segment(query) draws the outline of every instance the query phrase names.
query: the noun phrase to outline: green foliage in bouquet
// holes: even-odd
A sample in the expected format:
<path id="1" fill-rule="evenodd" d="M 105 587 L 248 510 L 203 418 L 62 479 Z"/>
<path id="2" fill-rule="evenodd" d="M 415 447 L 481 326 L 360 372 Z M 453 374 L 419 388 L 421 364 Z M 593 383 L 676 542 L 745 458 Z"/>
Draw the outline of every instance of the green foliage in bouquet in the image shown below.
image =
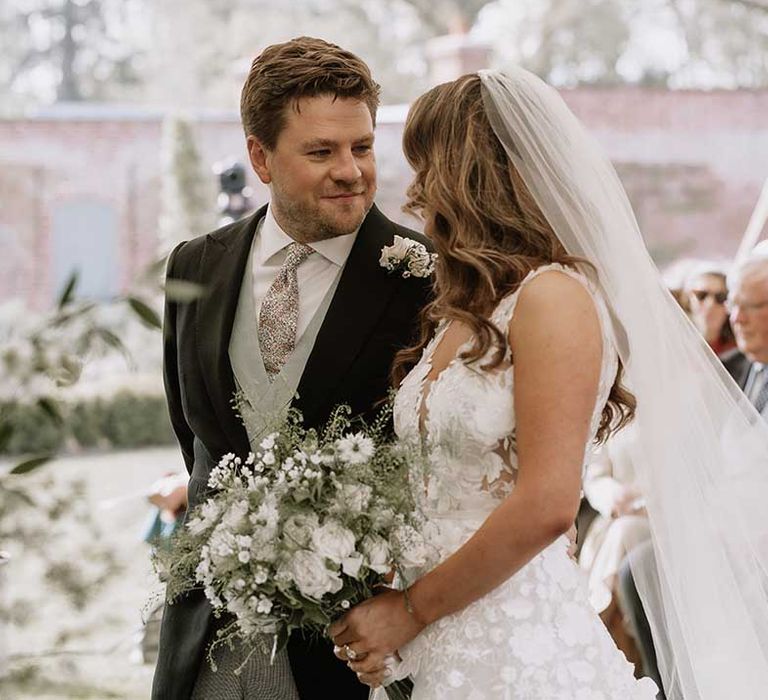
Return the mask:
<path id="1" fill-rule="evenodd" d="M 210 498 L 191 513 L 185 527 L 178 532 L 172 547 L 156 553 L 156 569 L 167 585 L 167 596 L 171 602 L 192 589 L 203 588 L 217 615 L 228 613 L 232 620 L 223 626 L 215 645 L 238 637 L 248 645 L 264 647 L 264 634 L 273 635 L 273 654 L 282 649 L 293 629 L 323 634 L 328 624 L 352 606 L 373 595 L 399 567 L 424 564 L 428 550 L 419 535 L 419 512 L 408 481 L 421 459 L 420 450 L 390 440 L 391 407 L 384 410 L 371 426 L 353 425 L 347 405 L 337 408 L 323 431 L 305 430 L 299 413 L 293 409 L 279 428 L 263 439 L 256 453 L 242 459 L 232 454 L 225 455 L 209 477 Z"/>

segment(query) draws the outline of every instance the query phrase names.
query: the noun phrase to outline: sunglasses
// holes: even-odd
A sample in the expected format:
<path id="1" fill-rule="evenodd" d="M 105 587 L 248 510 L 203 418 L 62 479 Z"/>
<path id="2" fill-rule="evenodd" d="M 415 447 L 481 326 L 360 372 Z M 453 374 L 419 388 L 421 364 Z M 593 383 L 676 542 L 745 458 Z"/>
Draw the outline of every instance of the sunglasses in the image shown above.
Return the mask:
<path id="1" fill-rule="evenodd" d="M 725 304 L 728 296 L 727 292 L 722 291 L 720 292 L 714 292 L 706 290 L 692 290 L 692 293 L 700 303 L 704 301 L 709 297 L 712 297 L 717 304 L 721 305 Z"/>

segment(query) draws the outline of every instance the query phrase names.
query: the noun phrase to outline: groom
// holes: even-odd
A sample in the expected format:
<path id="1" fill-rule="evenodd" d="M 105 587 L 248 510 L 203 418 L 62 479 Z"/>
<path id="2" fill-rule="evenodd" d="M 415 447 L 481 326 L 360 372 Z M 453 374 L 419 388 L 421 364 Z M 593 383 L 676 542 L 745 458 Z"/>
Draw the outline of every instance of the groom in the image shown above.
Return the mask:
<path id="1" fill-rule="evenodd" d="M 203 285 L 206 295 L 189 303 L 167 301 L 164 331 L 164 374 L 169 411 L 190 477 L 188 492 L 190 509 L 202 502 L 210 470 L 226 452 L 244 455 L 259 438 L 259 428 L 294 397 L 308 427 L 323 425 L 335 405 L 347 402 L 356 414 L 371 415 L 387 393 L 389 371 L 395 352 L 413 342 L 418 314 L 430 295 L 430 280 L 386 272 L 379 263 L 382 248 L 392 244 L 395 234 L 425 242 L 421 236 L 388 220 L 373 204 L 377 184 L 373 143 L 379 89 L 366 65 L 353 54 L 318 39 L 301 38 L 267 48 L 254 60 L 241 95 L 241 114 L 253 170 L 270 189 L 270 203 L 252 216 L 176 247 L 169 258 L 167 276 Z M 165 606 L 152 697 L 156 700 L 255 698 L 296 698 L 286 665 L 283 681 L 262 666 L 270 664 L 266 655 L 256 654 L 240 676 L 223 669 L 212 675 L 204 655 L 218 624 L 202 592 Z M 368 698 L 368 689 L 333 655 L 330 641 L 309 641 L 294 633 L 289 645 L 290 668 L 301 700 Z M 246 429 L 231 405 L 236 391 L 247 399 Z"/>

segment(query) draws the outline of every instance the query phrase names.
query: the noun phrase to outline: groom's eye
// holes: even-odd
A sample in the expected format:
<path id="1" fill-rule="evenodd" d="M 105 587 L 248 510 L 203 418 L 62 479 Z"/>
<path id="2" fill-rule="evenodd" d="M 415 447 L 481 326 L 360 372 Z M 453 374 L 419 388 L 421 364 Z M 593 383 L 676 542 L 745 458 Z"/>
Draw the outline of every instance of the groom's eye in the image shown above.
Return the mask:
<path id="1" fill-rule="evenodd" d="M 329 155 L 330 153 L 330 149 L 317 149 L 319 150 L 314 150 L 309 152 L 310 157 L 311 156 L 318 157 L 324 157 Z"/>

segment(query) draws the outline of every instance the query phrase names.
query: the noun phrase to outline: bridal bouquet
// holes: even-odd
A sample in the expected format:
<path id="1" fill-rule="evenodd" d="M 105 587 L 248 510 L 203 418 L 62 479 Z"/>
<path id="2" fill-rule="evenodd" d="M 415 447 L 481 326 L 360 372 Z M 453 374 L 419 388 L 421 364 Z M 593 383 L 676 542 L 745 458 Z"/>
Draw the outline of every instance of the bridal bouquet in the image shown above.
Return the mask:
<path id="1" fill-rule="evenodd" d="M 407 475 L 421 457 L 411 448 L 387 439 L 389 413 L 382 413 L 371 427 L 353 431 L 348 407 L 339 407 L 323 431 L 304 430 L 299 412 L 291 412 L 281 427 L 263 439 L 257 451 L 241 458 L 228 453 L 211 472 L 208 484 L 213 494 L 192 513 L 171 547 L 156 553 L 156 569 L 166 581 L 169 600 L 200 586 L 217 614 L 230 613 L 233 620 L 221 630 L 215 645 L 239 636 L 243 643 L 265 647 L 263 634 L 272 635 L 272 655 L 284 647 L 293 629 L 323 633 L 327 625 L 355 604 L 371 596 L 393 570 L 423 565 L 429 550 L 420 536 L 419 516 Z"/>

